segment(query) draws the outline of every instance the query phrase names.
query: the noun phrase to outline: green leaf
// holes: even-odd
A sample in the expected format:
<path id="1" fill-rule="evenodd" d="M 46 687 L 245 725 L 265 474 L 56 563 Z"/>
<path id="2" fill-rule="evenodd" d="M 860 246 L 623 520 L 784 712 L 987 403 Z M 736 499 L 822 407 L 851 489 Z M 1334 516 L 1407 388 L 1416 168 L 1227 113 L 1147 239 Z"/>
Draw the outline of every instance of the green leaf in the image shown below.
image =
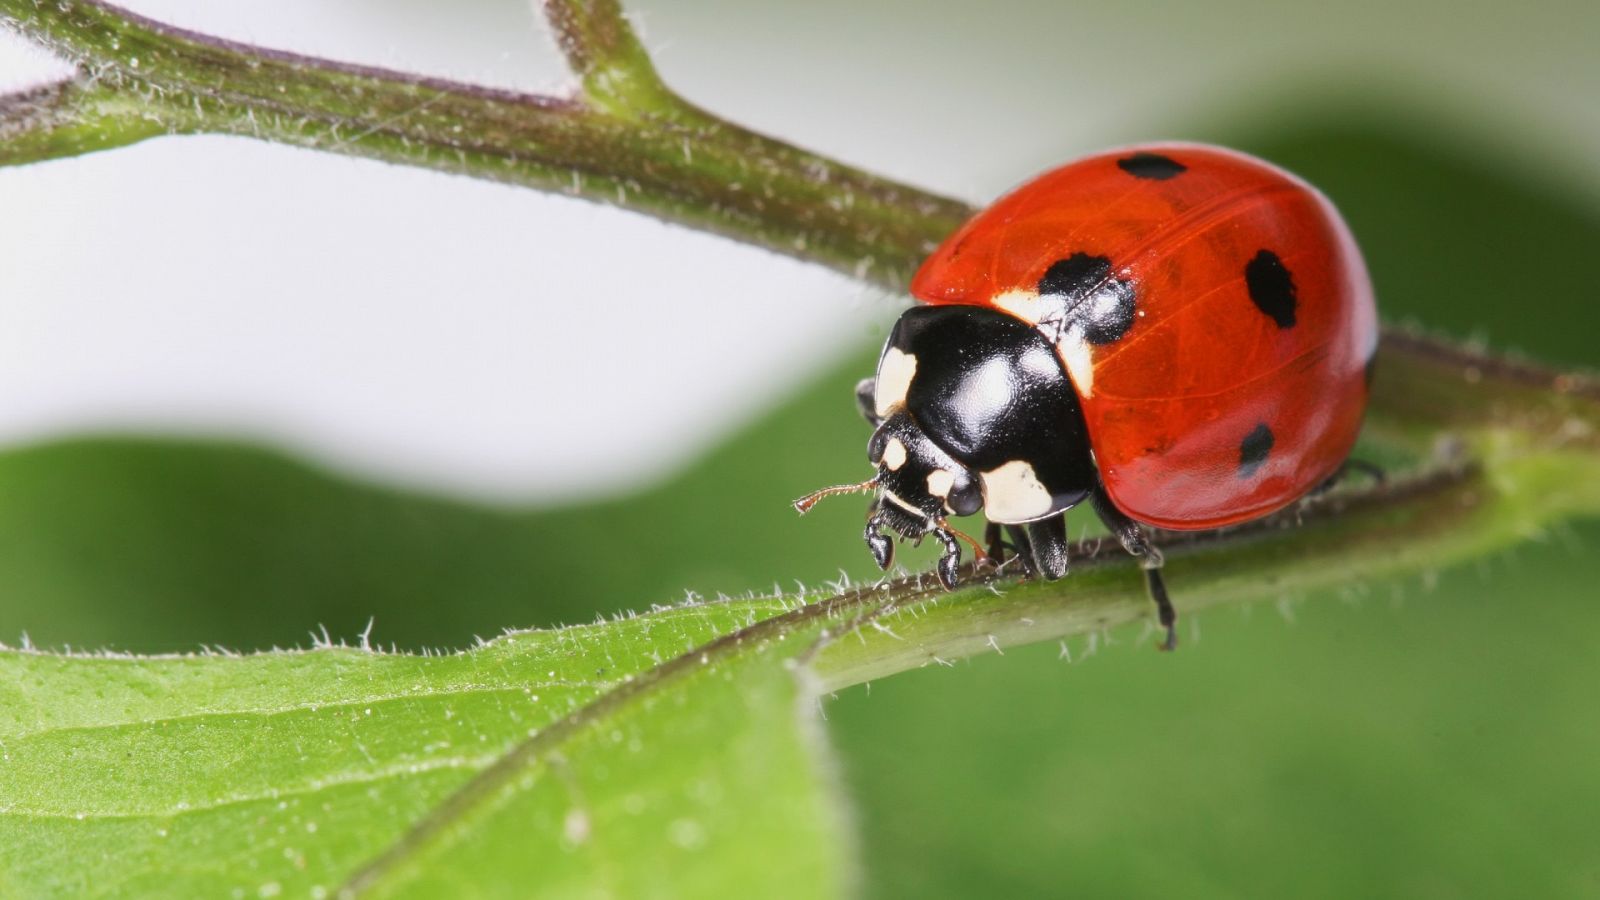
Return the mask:
<path id="1" fill-rule="evenodd" d="M 684 665 L 651 673 L 652 683 L 543 740 L 531 741 L 426 819 L 423 830 L 384 855 L 356 881 L 375 896 L 524 896 L 707 897 L 720 896 L 825 897 L 841 893 L 845 833 L 821 784 L 811 741 L 815 696 L 802 689 L 788 663 L 818 632 L 814 625 L 769 636 L 752 646 L 684 658 Z M 553 841 L 563 852 L 529 852 Z"/>
<path id="2" fill-rule="evenodd" d="M 0 451 L 0 641 L 16 642 L 26 632 L 37 646 L 167 652 L 217 646 L 243 650 L 299 645 L 321 624 L 334 635 L 354 636 L 375 617 L 374 642 L 404 648 L 459 647 L 508 627 L 553 626 L 682 599 L 686 590 L 730 594 L 837 578 L 841 570 L 862 578 L 876 571 L 859 543 L 859 506 L 844 501 L 799 519 L 788 502 L 808 490 L 866 470 L 864 426 L 849 406 L 854 383 L 871 364 L 866 347 L 743 428 L 667 483 L 629 496 L 556 509 L 484 506 L 352 481 L 267 449 L 227 442 L 121 437 L 85 438 Z M 905 555 L 909 565 L 926 564 L 926 551 Z"/>
<path id="3" fill-rule="evenodd" d="M 422 657 L 339 648 L 238 657 L 70 657 L 15 651 L 0 654 L 0 895 L 324 896 L 389 847 L 396 848 L 369 875 L 379 894 L 493 892 L 556 897 L 603 889 L 619 896 L 829 896 L 845 876 L 841 834 L 814 742 L 813 702 L 788 664 L 829 620 L 809 613 L 662 670 L 658 663 L 788 609 L 786 601 L 766 599 L 685 606 L 595 626 L 510 634 L 463 654 Z M 449 804 L 439 805 L 498 759 L 501 765 Z M 398 845 L 412 824 L 431 820 L 441 827 Z"/>

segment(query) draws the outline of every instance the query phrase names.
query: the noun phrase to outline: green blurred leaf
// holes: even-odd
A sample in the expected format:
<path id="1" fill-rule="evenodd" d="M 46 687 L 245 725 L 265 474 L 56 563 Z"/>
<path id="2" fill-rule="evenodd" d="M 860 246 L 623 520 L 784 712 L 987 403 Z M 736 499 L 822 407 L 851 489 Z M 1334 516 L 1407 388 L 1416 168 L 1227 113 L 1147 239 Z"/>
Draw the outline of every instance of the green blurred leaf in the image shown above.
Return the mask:
<path id="1" fill-rule="evenodd" d="M 432 886 L 434 896 L 568 897 L 604 889 L 618 896 L 829 896 L 844 878 L 842 836 L 815 753 L 811 706 L 786 663 L 827 620 L 806 618 L 763 640 L 734 645 L 674 671 L 641 674 L 690 648 L 787 609 L 780 599 L 679 607 L 601 625 L 509 635 L 462 654 L 422 657 L 335 648 L 240 657 L 114 658 L 0 652 L 0 895 L 324 896 L 428 816 L 447 816 L 440 844 L 403 844 L 374 875 L 385 894 Z M 467 818 L 440 803 L 524 740 L 507 777 L 462 796 L 475 801 Z"/>
<path id="2" fill-rule="evenodd" d="M 665 485 L 627 497 L 556 509 L 482 506 L 346 480 L 278 453 L 237 443 L 125 438 L 82 439 L 0 452 L 0 641 L 16 642 L 26 632 L 37 646 L 165 652 L 209 646 L 248 649 L 301 645 L 318 626 L 350 638 L 376 617 L 375 642 L 407 648 L 459 647 L 509 626 L 550 626 L 682 599 L 687 590 L 734 593 L 820 579 L 875 571 L 859 543 L 859 506 L 841 502 L 800 520 L 789 505 L 794 496 L 865 470 L 866 427 L 851 407 L 853 384 L 871 363 L 864 352 L 791 400 L 768 412 Z"/>
<path id="3" fill-rule="evenodd" d="M 1600 882 L 1593 813 L 1600 805 L 1600 724 L 1589 697 L 1600 676 L 1600 609 L 1593 586 L 1600 582 L 1600 525 L 1592 524 L 1431 576 L 1400 579 L 1356 572 L 1340 592 L 1283 591 L 1278 602 L 1190 615 L 1180 653 L 1157 659 L 1130 628 L 1069 640 L 1067 657 L 1052 643 L 911 673 L 842 692 L 826 711 L 860 823 L 868 897 L 977 897 L 1594 897 Z"/>

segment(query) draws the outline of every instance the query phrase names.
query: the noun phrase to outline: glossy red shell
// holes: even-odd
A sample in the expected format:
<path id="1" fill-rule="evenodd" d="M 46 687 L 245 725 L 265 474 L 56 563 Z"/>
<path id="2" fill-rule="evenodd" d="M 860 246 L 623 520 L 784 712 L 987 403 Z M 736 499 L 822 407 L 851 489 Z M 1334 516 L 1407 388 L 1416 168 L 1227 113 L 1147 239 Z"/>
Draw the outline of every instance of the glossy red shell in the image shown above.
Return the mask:
<path id="1" fill-rule="evenodd" d="M 1321 483 L 1339 467 L 1355 442 L 1367 396 L 1367 373 L 1378 338 L 1372 291 L 1364 262 L 1345 224 L 1326 197 L 1296 177 L 1256 158 L 1212 146 L 1173 144 L 1129 148 L 1081 159 L 1030 181 L 978 214 L 931 255 L 912 281 L 912 294 L 927 303 L 990 306 L 1032 322 L 1026 303 L 1051 265 L 1079 253 L 1110 260 L 1110 277 L 1131 282 L 1135 298 L 1132 325 L 1114 342 L 1056 347 L 1080 395 L 1097 465 L 1114 504 L 1138 521 L 1174 529 L 1212 528 L 1242 522 L 1281 509 Z M 1253 299 L 1245 268 L 1264 250 L 1276 255 L 1292 282 L 1293 324 L 1285 327 Z"/>

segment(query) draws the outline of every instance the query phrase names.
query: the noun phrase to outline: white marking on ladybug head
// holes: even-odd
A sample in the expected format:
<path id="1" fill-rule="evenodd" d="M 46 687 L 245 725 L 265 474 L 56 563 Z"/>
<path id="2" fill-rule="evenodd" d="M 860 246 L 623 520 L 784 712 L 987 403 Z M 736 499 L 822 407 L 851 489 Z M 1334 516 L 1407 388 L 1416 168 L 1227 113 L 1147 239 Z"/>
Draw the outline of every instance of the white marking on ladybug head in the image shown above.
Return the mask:
<path id="1" fill-rule="evenodd" d="M 922 510 L 900 498 L 891 491 L 884 489 L 882 492 L 884 498 L 920 519 L 928 520 L 927 514 Z"/>
<path id="2" fill-rule="evenodd" d="M 1087 398 L 1093 394 L 1094 377 L 1093 348 L 1083 337 L 1079 328 L 1072 328 L 1057 345 L 1058 353 L 1076 390 L 1081 398 Z"/>
<path id="3" fill-rule="evenodd" d="M 895 347 L 888 347 L 880 362 L 875 385 L 874 403 L 876 415 L 881 419 L 887 418 L 897 409 L 905 405 L 907 395 L 917 368 L 917 360 L 914 355 L 906 353 Z"/>
<path id="4" fill-rule="evenodd" d="M 883 463 L 889 471 L 895 471 L 905 464 L 908 454 L 905 446 L 898 438 L 890 437 L 886 443 L 882 458 Z"/>
<path id="5" fill-rule="evenodd" d="M 1032 465 L 1022 460 L 1013 460 L 993 470 L 980 473 L 985 501 L 984 512 L 989 521 L 1007 524 L 1019 524 L 1035 520 L 1052 512 L 1052 496 L 1039 480 Z"/>
<path id="6" fill-rule="evenodd" d="M 933 469 L 926 478 L 929 495 L 942 500 L 947 500 L 949 493 L 953 487 L 955 478 L 953 473 L 944 469 Z"/>
<path id="7" fill-rule="evenodd" d="M 994 296 L 990 302 L 995 306 L 1030 324 L 1037 325 L 1043 317 L 1045 312 L 1044 304 L 1040 303 L 1040 295 L 1035 291 L 1020 289 L 1013 289 Z"/>

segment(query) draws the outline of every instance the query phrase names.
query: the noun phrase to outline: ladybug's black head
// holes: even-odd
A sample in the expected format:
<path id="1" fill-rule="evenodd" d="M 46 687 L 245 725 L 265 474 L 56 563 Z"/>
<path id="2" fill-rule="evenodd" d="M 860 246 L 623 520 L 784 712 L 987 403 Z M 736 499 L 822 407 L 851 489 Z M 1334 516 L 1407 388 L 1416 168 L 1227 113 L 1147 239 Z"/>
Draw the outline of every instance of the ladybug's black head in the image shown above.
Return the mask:
<path id="1" fill-rule="evenodd" d="M 906 538 L 917 538 L 936 528 L 946 516 L 966 516 L 978 512 L 983 506 L 982 488 L 976 474 L 938 447 L 919 427 L 908 412 L 901 410 L 882 422 L 874 432 L 868 446 L 868 458 L 877 468 L 876 482 L 880 490 L 879 509 L 885 524 Z"/>
<path id="2" fill-rule="evenodd" d="M 875 491 L 864 536 L 877 565 L 886 570 L 894 560 L 894 538 L 885 529 L 904 539 L 918 541 L 932 533 L 946 549 L 937 570 L 946 587 L 955 585 L 960 557 L 957 532 L 946 523 L 946 516 L 968 516 L 982 510 L 984 499 L 980 479 L 927 436 L 907 411 L 902 410 L 879 422 L 868 446 L 868 458 L 877 468 L 877 476 L 860 484 L 825 488 L 795 502 L 795 508 L 804 514 L 822 497 L 839 493 Z"/>

